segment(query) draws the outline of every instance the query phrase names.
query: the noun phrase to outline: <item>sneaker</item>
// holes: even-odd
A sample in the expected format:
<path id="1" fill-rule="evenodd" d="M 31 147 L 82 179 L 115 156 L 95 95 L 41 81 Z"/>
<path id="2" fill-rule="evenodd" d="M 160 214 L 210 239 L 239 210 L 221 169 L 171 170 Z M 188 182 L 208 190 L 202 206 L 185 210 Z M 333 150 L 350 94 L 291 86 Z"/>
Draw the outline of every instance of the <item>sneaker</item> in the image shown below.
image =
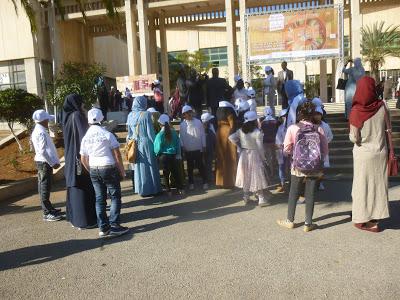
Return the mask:
<path id="1" fill-rule="evenodd" d="M 62 212 L 62 210 L 60 209 L 54 208 L 51 213 L 55 215 L 63 213 Z"/>
<path id="2" fill-rule="evenodd" d="M 283 186 L 279 186 L 275 191 L 275 193 L 284 193 L 284 187 Z"/>
<path id="3" fill-rule="evenodd" d="M 288 229 L 293 229 L 294 227 L 294 222 L 292 222 L 286 219 L 287 220 L 277 220 L 277 224 L 282 227 L 284 227 Z"/>
<path id="4" fill-rule="evenodd" d="M 110 235 L 110 231 L 111 233 L 110 229 L 106 229 L 108 230 L 100 230 L 99 233 L 99 237 L 103 238 L 111 236 Z"/>
<path id="5" fill-rule="evenodd" d="M 110 231 L 110 235 L 115 236 L 120 236 L 128 232 L 130 228 L 118 225 L 116 226 L 112 226 Z"/>
<path id="6" fill-rule="evenodd" d="M 324 184 L 321 182 L 319 186 L 319 191 L 324 191 L 325 189 Z"/>
<path id="7" fill-rule="evenodd" d="M 208 190 L 209 187 L 207 183 L 203 184 L 203 190 Z"/>
<path id="8" fill-rule="evenodd" d="M 266 200 L 262 198 L 260 200 L 259 198 L 258 206 L 261 207 L 265 207 L 269 205 L 270 203 Z"/>
<path id="9" fill-rule="evenodd" d="M 189 190 L 194 190 L 194 184 L 190 184 L 189 186 Z"/>
<path id="10" fill-rule="evenodd" d="M 318 228 L 318 225 L 316 224 L 305 224 L 304 227 L 304 232 L 309 232 L 314 230 Z"/>
<path id="11" fill-rule="evenodd" d="M 43 216 L 43 219 L 44 221 L 53 222 L 62 220 L 62 216 L 51 213 L 48 214 Z"/>

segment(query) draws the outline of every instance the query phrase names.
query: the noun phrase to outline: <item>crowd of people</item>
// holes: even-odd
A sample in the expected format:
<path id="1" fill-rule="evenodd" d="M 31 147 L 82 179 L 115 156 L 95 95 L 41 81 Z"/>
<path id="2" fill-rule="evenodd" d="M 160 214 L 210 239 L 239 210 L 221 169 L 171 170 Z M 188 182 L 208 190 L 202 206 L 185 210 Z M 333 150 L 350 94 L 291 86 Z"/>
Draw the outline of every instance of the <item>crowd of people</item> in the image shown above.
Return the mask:
<path id="1" fill-rule="evenodd" d="M 202 189 L 207 190 L 211 184 L 226 189 L 239 188 L 243 190 L 243 201 L 246 206 L 254 194 L 260 207 L 269 206 L 272 195 L 268 188 L 277 183 L 276 193 L 289 192 L 287 217 L 276 222 L 284 228 L 294 228 L 295 212 L 297 203 L 305 203 L 305 213 L 304 231 L 309 232 L 318 227 L 313 222 L 315 194 L 318 189 L 325 189 L 322 181 L 325 168 L 329 167 L 329 143 L 334 137 L 326 120 L 323 102 L 320 98 L 306 99 L 302 85 L 298 80 L 293 80 L 293 73 L 284 62 L 278 76 L 278 92 L 288 101 L 277 115 L 270 97 L 275 86 L 272 67 L 267 67 L 263 94 L 270 105 L 265 107 L 262 117 L 258 115 L 254 89 L 246 87 L 240 75 L 235 77 L 236 86 L 232 88 L 224 79 L 219 78 L 217 68 L 212 69 L 213 77 L 205 81 L 208 112 L 204 112 L 187 85 L 182 71 L 177 83 L 177 96 L 180 103 L 179 113 L 173 112 L 172 105 L 166 112 L 162 106 L 153 105 L 153 98 L 138 96 L 133 98 L 127 121 L 128 132 L 127 140 L 135 140 L 137 153 L 135 162 L 131 164 L 133 191 L 143 197 L 156 196 L 164 192 L 171 196 L 174 187 L 179 195 L 185 195 L 185 188 L 196 190 L 196 178 L 193 170 L 197 168 Z M 67 191 L 66 216 L 73 227 L 84 228 L 99 227 L 99 237 L 125 234 L 128 229 L 120 224 L 121 196 L 120 180 L 126 177 L 118 142 L 114 136 L 100 125 L 105 116 L 100 109 L 94 108 L 85 113 L 80 95 L 73 94 L 66 97 L 64 105 L 63 129 L 65 145 L 65 174 Z M 387 152 L 385 133 L 388 129 L 384 119 L 388 112 L 383 102 L 377 97 L 375 81 L 366 75 L 356 79 L 352 107 L 348 114 L 350 122 L 350 139 L 354 145 L 353 220 L 357 228 L 375 232 L 379 231 L 378 221 L 388 217 Z M 60 163 L 53 143 L 46 130 L 51 116 L 42 110 L 34 113 L 33 118 L 37 125 L 32 135 L 32 140 L 36 153 L 35 160 L 38 167 L 39 192 L 45 221 L 57 221 L 61 219 L 60 211 L 56 210 L 49 201 L 52 169 L 58 167 Z M 106 213 L 106 198 L 111 198 L 110 219 Z M 178 114 L 180 118 L 178 133 L 172 121 Z M 204 80 L 192 72 L 192 82 Z M 185 173 L 183 161 L 187 164 L 187 180 Z"/>

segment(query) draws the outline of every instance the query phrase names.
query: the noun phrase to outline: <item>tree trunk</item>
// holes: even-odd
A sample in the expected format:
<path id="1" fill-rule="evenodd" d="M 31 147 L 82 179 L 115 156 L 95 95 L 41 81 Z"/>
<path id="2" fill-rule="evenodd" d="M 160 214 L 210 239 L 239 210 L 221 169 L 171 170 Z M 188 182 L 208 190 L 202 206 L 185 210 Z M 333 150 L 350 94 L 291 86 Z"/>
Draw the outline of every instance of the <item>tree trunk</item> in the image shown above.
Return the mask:
<path id="1" fill-rule="evenodd" d="M 23 147 L 20 141 L 14 132 L 12 124 L 8 122 L 9 123 L 7 123 L 11 133 L 13 136 L 18 145 L 20 153 L 21 152 L 23 151 Z"/>

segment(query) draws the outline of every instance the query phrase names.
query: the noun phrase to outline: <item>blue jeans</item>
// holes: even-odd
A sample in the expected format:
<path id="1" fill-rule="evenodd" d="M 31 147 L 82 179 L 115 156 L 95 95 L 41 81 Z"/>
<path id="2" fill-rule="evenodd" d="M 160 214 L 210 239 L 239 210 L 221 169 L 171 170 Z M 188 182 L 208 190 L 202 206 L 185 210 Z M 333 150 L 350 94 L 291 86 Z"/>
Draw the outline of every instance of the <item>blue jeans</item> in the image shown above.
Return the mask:
<path id="1" fill-rule="evenodd" d="M 290 168 L 289 165 L 290 161 L 288 157 L 284 156 L 283 159 L 284 164 L 279 164 L 279 176 L 281 183 L 282 187 L 284 185 L 287 177 L 288 172 L 290 172 Z"/>
<path id="2" fill-rule="evenodd" d="M 118 169 L 114 166 L 107 166 L 103 167 L 90 167 L 90 175 L 93 186 L 95 191 L 96 201 L 96 211 L 98 226 L 101 231 L 107 231 L 112 226 L 118 226 L 120 223 L 121 197 L 121 192 L 120 177 Z M 111 198 L 110 219 L 107 218 L 106 208 L 107 190 Z"/>
<path id="3" fill-rule="evenodd" d="M 44 214 L 46 215 L 53 212 L 54 208 L 49 199 L 50 195 L 52 180 L 53 169 L 52 168 L 48 163 L 44 162 L 36 162 L 36 166 L 38 171 L 38 191 L 41 202 L 42 209 Z"/>

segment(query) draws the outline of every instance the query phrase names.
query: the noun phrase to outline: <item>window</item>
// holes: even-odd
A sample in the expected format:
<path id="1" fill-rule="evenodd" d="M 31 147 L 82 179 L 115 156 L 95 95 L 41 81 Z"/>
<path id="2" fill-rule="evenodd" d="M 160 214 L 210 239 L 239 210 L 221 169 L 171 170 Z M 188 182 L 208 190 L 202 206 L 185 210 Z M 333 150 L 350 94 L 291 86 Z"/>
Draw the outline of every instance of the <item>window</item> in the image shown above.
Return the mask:
<path id="1" fill-rule="evenodd" d="M 217 67 L 226 66 L 228 65 L 227 48 L 228 47 L 217 47 L 213 48 L 204 48 L 200 50 L 209 58 L 209 62 L 213 67 Z"/>
<path id="2" fill-rule="evenodd" d="M 23 60 L 16 60 L 10 61 L 0 62 L 0 90 L 4 90 L 8 88 L 24 89 L 25 90 L 27 89 L 26 82 L 25 66 Z"/>

